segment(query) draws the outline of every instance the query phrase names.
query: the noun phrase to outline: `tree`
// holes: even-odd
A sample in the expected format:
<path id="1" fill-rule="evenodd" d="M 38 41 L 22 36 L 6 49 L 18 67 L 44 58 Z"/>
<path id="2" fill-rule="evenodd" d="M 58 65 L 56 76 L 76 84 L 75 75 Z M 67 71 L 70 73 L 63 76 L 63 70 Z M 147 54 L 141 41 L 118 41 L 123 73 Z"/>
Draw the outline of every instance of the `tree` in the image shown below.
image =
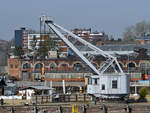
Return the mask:
<path id="1" fill-rule="evenodd" d="M 110 41 L 115 41 L 114 38 L 111 38 Z"/>
<path id="2" fill-rule="evenodd" d="M 33 39 L 31 44 L 32 50 L 35 50 L 37 45 L 37 40 L 35 35 L 34 34 Z"/>
<path id="3" fill-rule="evenodd" d="M 126 28 L 125 32 L 123 34 L 123 39 L 126 41 L 131 41 L 135 40 L 136 37 L 134 29 L 134 26 L 129 26 L 131 27 Z"/>
<path id="4" fill-rule="evenodd" d="M 38 52 L 38 56 L 42 56 L 43 57 L 47 56 L 48 50 L 46 46 L 46 45 L 45 41 L 40 41 Z"/>
<path id="5" fill-rule="evenodd" d="M 134 41 L 137 37 L 141 37 L 140 38 L 145 36 L 145 33 L 150 32 L 150 22 L 142 21 L 134 25 L 130 26 L 125 29 L 125 32 L 123 32 L 123 39 L 127 41 Z"/>
<path id="6" fill-rule="evenodd" d="M 21 46 L 16 46 L 14 51 L 14 55 L 17 56 L 21 57 L 24 53 L 24 52 Z"/>
<path id="7" fill-rule="evenodd" d="M 57 41 L 50 37 L 49 37 L 45 39 L 45 42 L 47 46 L 49 52 L 50 51 L 57 51 L 58 50 L 58 46 Z"/>
<path id="8" fill-rule="evenodd" d="M 51 39 L 48 35 L 47 39 L 46 37 L 44 41 L 40 41 L 38 52 L 38 56 L 40 56 L 44 58 L 46 58 L 44 57 L 48 55 L 48 51 L 57 51 L 58 47 L 57 49 L 57 43 L 52 37 Z"/>
<path id="9" fill-rule="evenodd" d="M 120 38 L 119 37 L 117 41 L 120 42 L 123 40 Z"/>
<path id="10" fill-rule="evenodd" d="M 15 38 L 13 37 L 12 39 L 8 41 L 8 47 L 11 48 L 11 46 L 15 46 Z"/>
<path id="11" fill-rule="evenodd" d="M 148 93 L 148 89 L 146 87 L 142 87 L 139 91 L 140 99 L 145 99 L 145 98 Z"/>

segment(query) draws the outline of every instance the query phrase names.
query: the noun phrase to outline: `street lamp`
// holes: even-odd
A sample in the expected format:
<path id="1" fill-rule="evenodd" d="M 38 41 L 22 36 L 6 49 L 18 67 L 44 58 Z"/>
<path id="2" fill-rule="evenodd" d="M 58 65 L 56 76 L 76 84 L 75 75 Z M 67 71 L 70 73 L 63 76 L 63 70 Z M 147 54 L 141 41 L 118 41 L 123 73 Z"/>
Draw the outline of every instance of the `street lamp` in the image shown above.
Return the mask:
<path id="1" fill-rule="evenodd" d="M 134 86 L 134 96 L 138 96 L 137 91 L 137 84 L 135 80 L 134 84 L 135 88 Z"/>

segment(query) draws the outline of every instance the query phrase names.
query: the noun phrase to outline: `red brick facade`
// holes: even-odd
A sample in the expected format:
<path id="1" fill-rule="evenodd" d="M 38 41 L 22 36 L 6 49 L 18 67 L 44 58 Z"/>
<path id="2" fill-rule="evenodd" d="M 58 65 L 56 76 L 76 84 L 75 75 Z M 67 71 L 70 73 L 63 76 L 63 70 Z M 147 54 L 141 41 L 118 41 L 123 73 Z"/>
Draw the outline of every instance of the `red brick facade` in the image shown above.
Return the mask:
<path id="1" fill-rule="evenodd" d="M 12 77 L 14 77 L 18 79 L 20 78 L 21 71 L 20 64 L 20 60 L 17 59 L 19 58 L 15 58 L 11 59 L 8 59 L 8 74 Z"/>
<path id="2" fill-rule="evenodd" d="M 70 72 L 70 73 L 74 72 L 79 73 L 79 70 L 82 73 L 86 73 L 90 71 L 85 67 L 83 63 L 76 59 L 65 58 L 44 60 L 43 61 L 39 60 L 22 60 L 15 58 L 9 58 L 8 61 L 8 67 L 9 75 L 12 77 L 14 77 L 19 80 L 20 79 L 22 78 L 22 73 L 25 72 L 27 73 L 29 80 L 30 80 L 32 72 L 35 71 L 40 73 L 41 69 L 40 64 L 42 67 L 44 66 L 45 71 L 49 72 L 53 71 L 54 73 L 63 72 L 67 73 Z M 141 70 L 143 63 L 145 63 L 150 64 L 150 60 L 129 60 L 131 61 L 125 60 L 119 60 L 119 62 L 123 70 L 127 72 L 129 71 L 133 71 L 136 72 Z M 102 60 L 96 60 L 92 62 L 96 65 L 98 69 L 101 65 L 102 65 L 104 61 Z M 144 70 L 146 75 L 148 72 L 149 74 L 149 68 L 146 69 L 148 70 Z M 81 67 L 80 68 L 80 69 L 77 68 Z M 69 78 L 68 79 L 69 81 Z"/>

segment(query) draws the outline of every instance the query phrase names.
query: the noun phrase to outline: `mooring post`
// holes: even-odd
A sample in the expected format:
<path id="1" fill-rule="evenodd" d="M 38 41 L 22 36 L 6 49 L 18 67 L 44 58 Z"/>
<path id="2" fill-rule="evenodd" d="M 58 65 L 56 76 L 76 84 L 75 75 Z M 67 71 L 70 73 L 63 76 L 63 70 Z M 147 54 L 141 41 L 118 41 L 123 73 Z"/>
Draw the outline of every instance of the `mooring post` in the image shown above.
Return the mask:
<path id="1" fill-rule="evenodd" d="M 11 107 L 11 113 L 16 113 L 14 111 L 14 107 Z"/>
<path id="2" fill-rule="evenodd" d="M 125 109 L 125 112 L 128 113 L 132 113 L 132 109 L 128 104 Z"/>
<path id="3" fill-rule="evenodd" d="M 38 113 L 38 109 L 37 106 L 34 106 L 34 113 Z"/>
<path id="4" fill-rule="evenodd" d="M 94 103 L 96 106 L 97 101 L 96 97 L 94 97 Z"/>
<path id="5" fill-rule="evenodd" d="M 63 110 L 61 106 L 59 106 L 58 110 L 59 108 L 59 113 L 63 113 Z"/>
<path id="6" fill-rule="evenodd" d="M 11 109 L 11 113 L 15 113 L 14 107 L 12 105 Z"/>
<path id="7" fill-rule="evenodd" d="M 88 113 L 86 112 L 87 108 L 84 104 L 83 109 L 83 113 Z"/>
<path id="8" fill-rule="evenodd" d="M 103 105 L 103 107 L 104 113 L 108 113 L 108 109 L 106 105 Z"/>
<path id="9" fill-rule="evenodd" d="M 37 104 L 37 96 L 35 96 L 35 104 Z"/>

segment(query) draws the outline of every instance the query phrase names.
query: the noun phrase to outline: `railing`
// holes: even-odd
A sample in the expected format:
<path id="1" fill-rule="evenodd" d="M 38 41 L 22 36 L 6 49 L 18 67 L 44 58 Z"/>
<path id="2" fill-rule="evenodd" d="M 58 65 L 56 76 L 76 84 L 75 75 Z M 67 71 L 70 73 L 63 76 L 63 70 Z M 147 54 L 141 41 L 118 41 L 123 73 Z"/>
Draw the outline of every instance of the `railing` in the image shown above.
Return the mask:
<path id="1" fill-rule="evenodd" d="M 150 81 L 146 80 L 147 81 L 139 82 L 134 83 L 136 82 L 130 82 L 130 86 L 150 86 Z"/>
<path id="2" fill-rule="evenodd" d="M 41 104 L 39 103 L 44 103 L 59 102 L 82 102 L 91 101 L 92 100 L 90 96 L 87 94 L 61 94 L 60 93 L 59 98 L 56 99 L 55 97 L 57 96 L 53 95 L 36 95 L 32 96 L 32 103 Z"/>

